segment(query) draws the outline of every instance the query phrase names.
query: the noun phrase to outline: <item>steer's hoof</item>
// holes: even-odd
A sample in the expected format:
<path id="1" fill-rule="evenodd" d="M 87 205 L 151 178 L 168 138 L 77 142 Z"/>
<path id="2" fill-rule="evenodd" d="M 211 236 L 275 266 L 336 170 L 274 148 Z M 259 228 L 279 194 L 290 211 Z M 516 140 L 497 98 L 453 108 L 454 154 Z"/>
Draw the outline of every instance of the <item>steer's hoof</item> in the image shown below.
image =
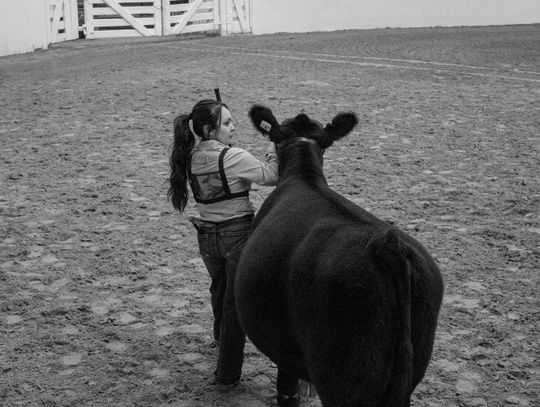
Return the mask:
<path id="1" fill-rule="evenodd" d="M 218 392 L 222 393 L 226 393 L 231 391 L 237 387 L 240 383 L 241 378 L 242 376 L 239 377 L 232 380 L 225 380 L 219 379 L 215 377 L 210 381 L 210 385 L 215 386 L 215 388 Z"/>
<path id="2" fill-rule="evenodd" d="M 280 395 L 278 395 L 277 399 L 279 407 L 298 407 L 300 404 L 300 394 L 296 394 L 292 396 Z"/>
<path id="3" fill-rule="evenodd" d="M 314 386 L 311 384 L 307 382 L 300 380 L 299 387 L 300 394 L 305 397 L 314 398 L 318 396 L 317 392 Z"/>

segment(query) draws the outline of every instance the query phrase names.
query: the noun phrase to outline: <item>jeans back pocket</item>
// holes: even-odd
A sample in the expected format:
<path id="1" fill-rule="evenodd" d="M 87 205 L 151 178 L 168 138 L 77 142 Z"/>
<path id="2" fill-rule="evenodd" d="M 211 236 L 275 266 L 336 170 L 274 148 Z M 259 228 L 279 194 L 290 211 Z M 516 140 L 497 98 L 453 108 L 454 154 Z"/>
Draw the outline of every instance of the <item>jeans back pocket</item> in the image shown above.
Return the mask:
<path id="1" fill-rule="evenodd" d="M 247 241 L 249 237 L 251 230 L 251 223 L 243 223 L 241 224 L 227 227 L 227 229 L 219 232 L 219 234 L 223 250 L 227 258 L 228 257 L 237 255 L 239 256 Z"/>

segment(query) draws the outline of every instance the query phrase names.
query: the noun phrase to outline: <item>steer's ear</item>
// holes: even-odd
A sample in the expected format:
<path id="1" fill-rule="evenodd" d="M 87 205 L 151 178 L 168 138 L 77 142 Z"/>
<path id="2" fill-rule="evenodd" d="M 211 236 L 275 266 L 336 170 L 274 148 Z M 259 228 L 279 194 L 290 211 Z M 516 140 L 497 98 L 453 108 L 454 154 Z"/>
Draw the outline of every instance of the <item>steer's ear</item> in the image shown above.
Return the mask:
<path id="1" fill-rule="evenodd" d="M 282 137 L 279 125 L 271 110 L 265 106 L 257 105 L 253 105 L 249 112 L 249 115 L 256 129 L 264 135 L 268 136 L 272 142 L 278 143 L 281 141 Z"/>
<path id="2" fill-rule="evenodd" d="M 334 143 L 333 142 L 342 138 L 351 132 L 358 122 L 356 114 L 352 113 L 341 113 L 336 115 L 332 121 L 332 123 L 329 123 L 325 128 L 325 132 L 327 136 L 323 143 L 326 145 L 321 145 L 322 148 L 327 148 Z"/>

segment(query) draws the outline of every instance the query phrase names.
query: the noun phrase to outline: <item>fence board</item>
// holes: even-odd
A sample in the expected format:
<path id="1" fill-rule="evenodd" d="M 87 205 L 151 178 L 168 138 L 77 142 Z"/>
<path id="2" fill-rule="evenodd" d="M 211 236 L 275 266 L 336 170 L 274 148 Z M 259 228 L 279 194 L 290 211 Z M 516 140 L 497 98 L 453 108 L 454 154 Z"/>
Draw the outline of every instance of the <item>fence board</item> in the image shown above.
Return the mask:
<path id="1" fill-rule="evenodd" d="M 145 7 L 140 4 L 145 4 L 145 6 L 151 6 L 154 4 L 154 0 L 148 0 L 144 1 L 138 0 L 118 0 L 118 4 L 119 2 L 123 7 L 125 6 L 129 6 L 129 4 L 138 6 L 143 7 Z M 108 0 L 93 0 L 94 4 L 98 6 L 97 8 L 101 7 L 100 6 L 104 7 L 108 4 Z"/>
<path id="2" fill-rule="evenodd" d="M 100 38 L 113 38 L 138 37 L 142 37 L 142 34 L 136 30 L 132 29 L 118 29 L 113 31 L 107 31 L 103 30 L 103 31 L 96 30 L 94 33 L 93 38 L 97 39 Z"/>
<path id="3" fill-rule="evenodd" d="M 220 30 L 220 34 L 223 35 L 227 35 L 227 10 L 226 1 L 224 0 L 219 0 Z"/>
<path id="4" fill-rule="evenodd" d="M 188 24 L 193 23 L 197 21 L 213 21 L 213 12 L 207 12 L 205 13 L 197 13 L 192 16 L 189 20 Z M 182 17 L 183 16 L 172 16 L 171 19 L 171 23 L 173 24 L 177 24 L 181 21 Z"/>
<path id="5" fill-rule="evenodd" d="M 157 0 L 159 1 L 154 1 L 154 32 L 156 36 L 160 36 L 163 35 L 163 28 L 162 23 L 163 25 L 162 16 L 162 1 Z"/>
<path id="6" fill-rule="evenodd" d="M 173 12 L 185 12 L 189 10 L 193 4 L 194 3 L 185 3 L 183 4 L 174 4 L 169 7 L 172 13 Z M 204 9 L 211 10 L 215 7 L 213 1 L 211 1 L 203 0 L 197 9 L 202 10 Z"/>
<path id="7" fill-rule="evenodd" d="M 219 11 L 219 4 L 220 0 L 213 0 L 213 11 L 214 17 L 213 15 L 214 27 L 217 28 L 220 32 L 221 35 L 221 25 Z"/>
<path id="8" fill-rule="evenodd" d="M 130 23 L 122 18 L 115 18 L 113 19 L 98 19 L 94 20 L 94 27 L 98 28 L 107 27 L 123 27 L 127 26 L 131 27 Z M 152 17 L 148 18 L 137 18 L 138 22 L 144 26 L 154 26 L 156 20 Z"/>
<path id="9" fill-rule="evenodd" d="M 194 15 L 193 16 L 190 20 L 190 22 L 203 21 L 212 21 L 213 23 L 213 12 L 209 11 L 211 12 L 202 13 L 198 13 Z"/>
<path id="10" fill-rule="evenodd" d="M 185 26 L 182 32 L 188 34 L 186 33 L 206 32 L 210 32 L 215 30 L 214 24 L 213 23 L 210 23 L 206 24 L 199 24 L 189 25 Z"/>
<path id="11" fill-rule="evenodd" d="M 83 32 L 87 38 L 90 36 L 90 33 L 94 33 L 94 25 L 93 4 L 93 0 L 84 0 L 83 6 L 84 8 L 84 17 Z"/>
<path id="12" fill-rule="evenodd" d="M 169 0 L 163 0 L 162 3 L 162 35 L 167 35 L 170 33 L 171 27 L 171 9 L 172 5 L 171 5 Z"/>
<path id="13" fill-rule="evenodd" d="M 132 15 L 143 14 L 147 14 L 154 15 L 155 10 L 154 7 L 143 6 L 139 7 L 131 6 L 129 7 L 122 7 L 126 12 Z M 101 16 L 117 16 L 118 12 L 108 6 L 107 8 L 95 8 L 94 14 Z"/>

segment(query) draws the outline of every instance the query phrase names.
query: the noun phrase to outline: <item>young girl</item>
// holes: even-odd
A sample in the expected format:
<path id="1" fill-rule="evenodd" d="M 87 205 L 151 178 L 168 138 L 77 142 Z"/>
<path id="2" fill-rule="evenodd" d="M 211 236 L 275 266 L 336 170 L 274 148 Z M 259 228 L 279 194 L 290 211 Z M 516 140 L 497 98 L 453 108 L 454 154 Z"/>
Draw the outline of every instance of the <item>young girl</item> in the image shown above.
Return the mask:
<path id="1" fill-rule="evenodd" d="M 224 103 L 212 100 L 202 100 L 194 106 L 191 113 L 178 115 L 174 123 L 174 143 L 170 161 L 171 173 L 168 195 L 175 209 L 183 214 L 188 198 L 188 181 L 200 216 L 191 220 L 197 230 L 200 253 L 211 278 L 210 294 L 214 318 L 214 338 L 220 349 L 214 383 L 225 389 L 238 383 L 241 378 L 245 335 L 237 319 L 234 296 L 234 283 L 237 264 L 248 237 L 255 210 L 248 196 L 252 182 L 262 185 L 275 185 L 278 180 L 278 160 L 273 143 L 264 160 L 260 161 L 248 152 L 240 148 L 230 147 L 235 137 L 235 129 L 230 111 Z M 196 138 L 200 140 L 197 145 Z"/>

